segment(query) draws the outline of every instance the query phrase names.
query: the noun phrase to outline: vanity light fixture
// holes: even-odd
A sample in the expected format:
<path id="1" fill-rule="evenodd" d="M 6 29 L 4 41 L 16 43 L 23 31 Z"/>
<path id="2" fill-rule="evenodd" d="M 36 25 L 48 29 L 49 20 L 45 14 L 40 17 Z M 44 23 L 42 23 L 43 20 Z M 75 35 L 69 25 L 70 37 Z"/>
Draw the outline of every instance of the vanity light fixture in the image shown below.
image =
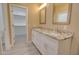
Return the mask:
<path id="1" fill-rule="evenodd" d="M 39 10 L 43 8 L 48 4 L 46 3 L 45 3 L 41 5 L 39 9 Z"/>

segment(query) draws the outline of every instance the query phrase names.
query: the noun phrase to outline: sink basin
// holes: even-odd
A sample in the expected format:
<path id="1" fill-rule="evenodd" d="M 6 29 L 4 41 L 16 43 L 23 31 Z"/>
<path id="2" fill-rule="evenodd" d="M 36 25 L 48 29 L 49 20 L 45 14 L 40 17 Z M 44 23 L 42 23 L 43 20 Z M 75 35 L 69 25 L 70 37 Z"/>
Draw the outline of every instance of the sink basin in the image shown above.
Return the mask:
<path id="1" fill-rule="evenodd" d="M 54 31 L 46 31 L 48 32 L 44 31 L 43 33 L 47 34 L 53 37 L 59 38 L 60 39 L 67 38 L 71 36 L 71 33 L 62 32 Z"/>
<path id="2" fill-rule="evenodd" d="M 57 33 L 56 33 L 51 33 L 49 34 L 55 36 L 56 37 L 61 35 Z"/>
<path id="3" fill-rule="evenodd" d="M 53 36 L 55 36 L 56 37 L 61 35 L 61 34 L 55 31 L 46 31 L 48 32 L 44 31 L 43 33 Z"/>

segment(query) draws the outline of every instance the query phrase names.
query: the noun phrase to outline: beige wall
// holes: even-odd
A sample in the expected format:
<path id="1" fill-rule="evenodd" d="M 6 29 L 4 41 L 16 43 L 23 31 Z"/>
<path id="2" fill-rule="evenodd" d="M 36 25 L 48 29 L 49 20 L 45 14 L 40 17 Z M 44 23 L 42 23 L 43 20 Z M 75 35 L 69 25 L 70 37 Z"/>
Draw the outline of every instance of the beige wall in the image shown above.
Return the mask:
<path id="1" fill-rule="evenodd" d="M 8 10 L 7 3 L 6 3 L 2 5 L 4 6 L 3 7 L 4 11 L 3 9 L 4 12 L 2 13 L 5 13 L 4 16 L 5 25 L 4 23 L 5 30 L 4 34 L 5 32 L 4 36 L 5 42 L 5 46 L 6 50 L 9 50 L 11 46 L 9 41 L 10 41 L 9 28 L 9 19 L 8 21 L 9 17 L 7 11 L 8 13 Z"/>
<path id="2" fill-rule="evenodd" d="M 74 33 L 74 38 L 72 44 L 73 42 L 72 53 L 73 51 L 76 55 L 75 51 L 76 52 L 76 47 L 78 51 L 77 52 L 79 55 L 79 4 L 73 4 L 72 7 L 71 20 L 71 24 L 70 22 L 69 29 L 71 29 Z M 74 49 L 75 47 L 75 50 Z"/>
<path id="3" fill-rule="evenodd" d="M 40 27 L 51 28 L 51 29 L 54 28 L 59 27 L 57 28 L 63 29 L 64 28 L 73 32 L 74 32 L 74 39 L 72 41 L 72 51 L 71 49 L 73 55 L 74 54 L 79 54 L 79 4 L 72 4 L 72 8 L 71 19 L 71 23 L 68 25 L 56 25 L 52 24 L 53 16 L 53 4 L 48 4 L 47 7 L 46 21 L 46 24 L 39 24 Z"/>
<path id="4" fill-rule="evenodd" d="M 38 19 L 37 21 L 38 17 L 38 14 L 37 9 L 38 11 L 38 6 L 36 5 L 31 5 L 29 8 L 29 13 L 28 11 L 29 15 L 27 16 L 29 16 L 28 20 L 29 18 L 29 40 L 31 40 L 32 32 L 32 28 L 37 26 L 38 24 Z"/>

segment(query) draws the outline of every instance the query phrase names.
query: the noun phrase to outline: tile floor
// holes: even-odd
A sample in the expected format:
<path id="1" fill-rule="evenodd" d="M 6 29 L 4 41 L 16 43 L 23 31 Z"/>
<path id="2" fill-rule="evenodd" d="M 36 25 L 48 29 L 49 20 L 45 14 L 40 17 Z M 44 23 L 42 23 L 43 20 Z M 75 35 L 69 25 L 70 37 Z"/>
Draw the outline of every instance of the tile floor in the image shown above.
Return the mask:
<path id="1" fill-rule="evenodd" d="M 10 50 L 7 51 L 4 51 L 3 55 L 40 55 L 40 54 L 31 41 L 27 42 L 24 41 L 24 38 L 22 38 L 22 36 L 18 36 L 16 42 L 15 42 L 15 47 Z M 21 39 L 23 39 L 21 40 Z M 20 40 L 18 41 L 18 40 Z M 16 43 L 17 42 L 17 44 Z M 23 40 L 23 41 L 22 41 Z"/>
<path id="2" fill-rule="evenodd" d="M 5 50 L 4 55 L 40 55 L 40 54 L 33 44 L 31 42 L 29 43 L 28 43 L 24 46 L 25 45 L 21 44 L 18 46 L 8 51 L 6 51 Z"/>

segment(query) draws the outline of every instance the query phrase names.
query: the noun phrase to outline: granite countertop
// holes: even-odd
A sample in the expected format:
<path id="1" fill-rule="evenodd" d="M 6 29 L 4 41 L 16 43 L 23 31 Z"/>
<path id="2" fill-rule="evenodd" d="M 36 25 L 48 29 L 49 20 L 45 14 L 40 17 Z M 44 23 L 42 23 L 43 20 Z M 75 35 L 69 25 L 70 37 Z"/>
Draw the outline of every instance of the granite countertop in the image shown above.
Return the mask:
<path id="1" fill-rule="evenodd" d="M 62 32 L 64 31 L 59 31 L 47 29 L 41 28 L 33 28 L 33 30 L 37 31 L 48 36 L 49 36 L 58 40 L 64 40 L 73 36 L 74 35 L 70 32 L 64 32 L 66 31 Z"/>

